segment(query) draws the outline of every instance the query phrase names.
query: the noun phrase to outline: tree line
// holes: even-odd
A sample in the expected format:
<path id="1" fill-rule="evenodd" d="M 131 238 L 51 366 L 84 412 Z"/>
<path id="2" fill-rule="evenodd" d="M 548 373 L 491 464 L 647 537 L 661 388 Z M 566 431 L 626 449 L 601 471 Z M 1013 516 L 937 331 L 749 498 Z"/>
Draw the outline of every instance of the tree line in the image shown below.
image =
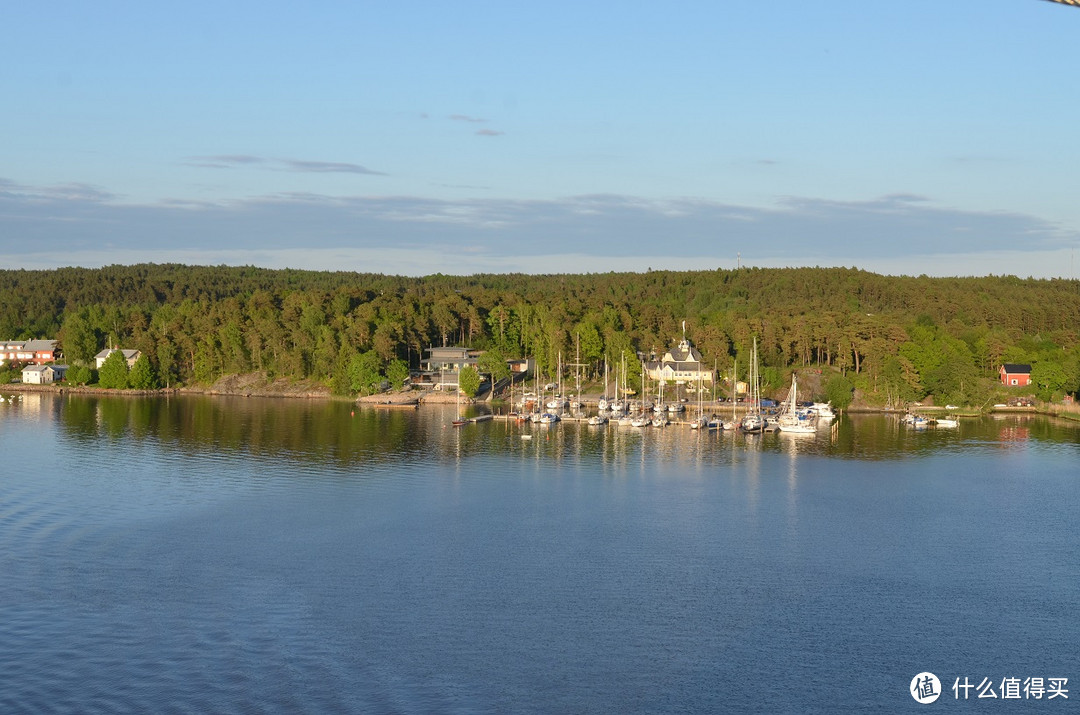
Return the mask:
<path id="1" fill-rule="evenodd" d="M 408 277 L 358 273 L 144 264 L 96 269 L 0 270 L 0 339 L 59 338 L 67 362 L 86 366 L 104 346 L 140 349 L 156 385 L 208 384 L 225 375 L 258 372 L 274 377 L 320 380 L 341 394 L 375 391 L 385 380 L 398 385 L 431 346 L 458 345 L 486 350 L 499 357 L 532 357 L 543 374 L 552 376 L 558 363 L 580 362 L 590 378 L 601 376 L 604 363 L 636 365 L 639 353 L 661 355 L 685 331 L 707 363 L 726 376 L 737 363 L 745 368 L 752 341 L 756 336 L 763 377 L 774 387 L 783 387 L 791 370 L 818 366 L 840 376 L 871 402 L 900 402 L 932 396 L 969 405 L 982 400 L 1001 363 L 1029 363 L 1039 395 L 1047 399 L 1080 390 L 1080 281 L 996 276 L 957 278 L 886 276 L 848 268 L 800 268 L 549 275 L 516 274 Z"/>

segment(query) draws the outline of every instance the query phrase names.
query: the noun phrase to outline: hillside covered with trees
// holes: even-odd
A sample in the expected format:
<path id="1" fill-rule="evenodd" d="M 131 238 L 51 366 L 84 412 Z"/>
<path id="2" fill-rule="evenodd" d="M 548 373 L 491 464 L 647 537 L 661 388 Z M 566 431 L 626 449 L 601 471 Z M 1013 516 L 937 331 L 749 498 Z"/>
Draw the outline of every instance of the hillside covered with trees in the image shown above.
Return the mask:
<path id="1" fill-rule="evenodd" d="M 637 352 L 661 353 L 683 332 L 722 375 L 730 373 L 736 358 L 743 367 L 756 336 L 765 379 L 776 388 L 784 385 L 790 370 L 817 367 L 839 376 L 871 403 L 910 401 L 932 395 L 941 403 L 978 404 L 985 400 L 1000 363 L 1031 363 L 1037 392 L 1045 400 L 1080 390 L 1080 281 L 1019 279 L 1011 276 L 944 278 L 883 276 L 854 269 L 757 269 L 569 275 L 497 275 L 404 277 L 354 273 L 149 264 L 88 269 L 0 270 L 0 339 L 59 338 L 67 363 L 84 365 L 107 344 L 138 349 L 147 355 L 153 381 L 162 384 L 209 384 L 224 375 L 250 373 L 322 381 L 341 394 L 371 391 L 387 374 L 396 379 L 417 365 L 429 346 L 463 345 L 507 357 L 534 356 L 545 375 L 553 372 L 561 352 L 564 364 L 578 351 L 594 376 L 602 374 L 605 357 L 615 364 L 625 354 L 635 366 Z"/>

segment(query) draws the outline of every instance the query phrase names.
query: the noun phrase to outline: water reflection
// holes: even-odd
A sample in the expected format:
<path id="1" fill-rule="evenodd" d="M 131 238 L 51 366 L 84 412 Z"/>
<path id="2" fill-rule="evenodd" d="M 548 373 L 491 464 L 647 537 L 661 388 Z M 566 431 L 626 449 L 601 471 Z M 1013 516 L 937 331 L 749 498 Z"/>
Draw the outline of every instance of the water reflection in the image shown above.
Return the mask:
<path id="1" fill-rule="evenodd" d="M 66 438 L 76 444 L 126 441 L 158 443 L 181 454 L 232 453 L 272 459 L 343 467 L 406 459 L 458 464 L 480 454 L 516 454 L 523 458 L 567 467 L 586 461 L 614 470 L 634 469 L 646 473 L 659 464 L 690 474 L 741 464 L 752 484 L 761 454 L 787 455 L 792 461 L 809 456 L 875 461 L 922 458 L 937 452 L 990 447 L 1006 450 L 1032 440 L 1072 445 L 1080 443 L 1077 424 L 1029 414 L 963 419 L 958 428 L 914 430 L 891 415 L 842 415 L 832 430 L 826 427 L 811 435 L 772 434 L 749 435 L 691 430 L 675 424 L 662 429 L 591 425 L 568 421 L 549 426 L 498 419 L 451 427 L 457 409 L 453 405 L 407 410 L 361 408 L 350 402 L 190 396 L 164 398 L 83 396 L 24 393 L 18 401 L 0 404 L 0 416 L 58 420 Z"/>
<path id="2" fill-rule="evenodd" d="M 1066 674 L 1075 657 L 1075 526 L 1077 426 L 1040 417 L 968 420 L 952 431 L 911 431 L 887 415 L 844 416 L 836 428 L 803 438 L 563 423 L 550 427 L 495 420 L 453 428 L 454 407 L 398 411 L 327 402 L 189 397 L 159 399 L 34 395 L 23 404 L 0 405 L 0 453 L 19 466 L 0 477 L 0 664 L 0 700 L 17 712 L 183 710 L 201 711 L 330 712 L 722 711 L 733 703 L 754 703 L 762 712 L 827 711 L 838 702 L 822 683 L 858 682 L 870 696 L 849 709 L 889 711 L 909 696 L 896 674 L 933 662 L 949 673 Z M 792 708 L 791 692 L 812 705 Z M 913 637 L 913 623 L 934 638 Z M 786 688 L 762 688 L 778 676 Z"/>

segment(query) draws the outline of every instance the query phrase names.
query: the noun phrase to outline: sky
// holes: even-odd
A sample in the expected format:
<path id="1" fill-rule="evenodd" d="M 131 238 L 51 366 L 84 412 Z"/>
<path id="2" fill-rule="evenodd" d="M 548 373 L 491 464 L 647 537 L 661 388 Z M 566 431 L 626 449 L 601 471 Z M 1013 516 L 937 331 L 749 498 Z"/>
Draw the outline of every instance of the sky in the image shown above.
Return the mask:
<path id="1" fill-rule="evenodd" d="M 1077 40 L 1080 9 L 1041 0 L 681 2 L 280 2 L 59 2 L 7 4 L 0 19 L 0 268 L 31 268 L 170 262 L 402 274 L 557 273 L 802 266 L 847 266 L 893 275 L 1078 277 L 1080 238 Z"/>

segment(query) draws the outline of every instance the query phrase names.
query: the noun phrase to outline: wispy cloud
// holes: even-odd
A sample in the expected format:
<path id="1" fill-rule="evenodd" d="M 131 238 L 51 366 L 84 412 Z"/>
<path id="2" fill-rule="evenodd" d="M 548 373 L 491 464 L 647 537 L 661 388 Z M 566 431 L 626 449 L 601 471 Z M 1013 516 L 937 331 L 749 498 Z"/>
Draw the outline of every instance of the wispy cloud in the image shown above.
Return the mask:
<path id="1" fill-rule="evenodd" d="M 246 155 L 191 156 L 183 163 L 194 167 L 218 169 L 231 169 L 245 167 L 260 167 L 271 170 L 305 173 L 347 173 L 382 176 L 387 174 L 353 163 L 290 159 L 277 159 Z"/>
<path id="2" fill-rule="evenodd" d="M 282 164 L 290 171 L 310 173 L 349 173 L 371 175 L 385 176 L 385 173 L 372 170 L 358 164 L 302 160 L 280 160 Z"/>
<path id="3" fill-rule="evenodd" d="M 478 124 L 487 123 L 488 119 L 460 114 L 448 115 L 452 121 Z M 487 128 L 483 128 L 478 130 L 474 133 L 479 136 L 484 136 L 491 137 L 503 135 L 505 132 L 498 130 Z"/>
<path id="4" fill-rule="evenodd" d="M 184 163 L 191 166 L 206 168 L 227 169 L 264 163 L 266 160 L 260 157 L 247 155 L 217 155 L 215 156 L 201 156 L 189 157 Z"/>
<path id="5" fill-rule="evenodd" d="M 456 114 L 452 114 L 449 118 L 454 121 L 466 122 L 473 123 L 484 123 L 488 121 L 483 118 L 475 117 L 468 115 Z"/>
<path id="6" fill-rule="evenodd" d="M 0 200 L 19 202 L 24 201 L 43 202 L 69 202 L 102 203 L 117 201 L 123 197 L 98 187 L 83 183 L 71 183 L 43 186 L 29 186 L 5 179 L 0 179 Z"/>
<path id="7" fill-rule="evenodd" d="M 491 190 L 492 187 L 488 185 L 453 184 L 444 183 L 435 183 L 430 185 L 446 188 L 472 190 L 481 190 L 486 191 Z"/>

